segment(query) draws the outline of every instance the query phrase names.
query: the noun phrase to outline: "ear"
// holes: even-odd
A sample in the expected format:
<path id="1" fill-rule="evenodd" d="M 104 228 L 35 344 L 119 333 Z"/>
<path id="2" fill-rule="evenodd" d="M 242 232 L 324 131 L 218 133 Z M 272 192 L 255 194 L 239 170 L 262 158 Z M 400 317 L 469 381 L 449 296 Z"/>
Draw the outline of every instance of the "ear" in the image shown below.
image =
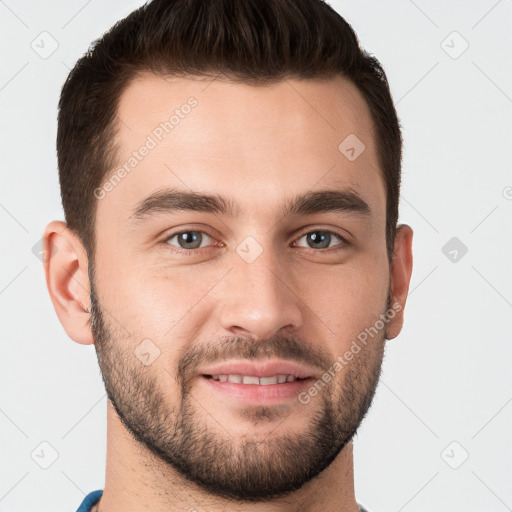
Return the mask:
<path id="1" fill-rule="evenodd" d="M 387 325 L 386 336 L 387 339 L 392 339 L 398 336 L 403 326 L 404 316 L 404 312 L 412 271 L 413 262 L 412 247 L 413 231 L 408 225 L 402 224 L 397 229 L 394 247 L 394 254 L 391 266 L 390 285 L 390 294 L 391 294 L 389 307 L 396 313 Z"/>
<path id="2" fill-rule="evenodd" d="M 45 229 L 43 234 L 44 266 L 47 287 L 57 315 L 68 336 L 79 344 L 93 344 L 94 340 L 90 326 L 90 286 L 88 274 L 88 261 L 86 252 L 78 236 L 68 228 L 64 222 L 58 221 L 52 221 Z"/>

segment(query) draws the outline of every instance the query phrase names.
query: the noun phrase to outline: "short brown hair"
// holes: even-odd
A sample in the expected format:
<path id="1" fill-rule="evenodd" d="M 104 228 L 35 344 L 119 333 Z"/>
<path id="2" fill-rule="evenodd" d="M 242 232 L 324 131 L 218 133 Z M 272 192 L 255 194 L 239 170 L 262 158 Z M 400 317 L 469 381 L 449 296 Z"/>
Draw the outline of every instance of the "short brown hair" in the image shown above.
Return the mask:
<path id="1" fill-rule="evenodd" d="M 397 225 L 402 153 L 402 139 L 400 126 L 385 73 L 378 60 L 360 47 L 355 33 L 349 24 L 323 0 L 153 0 L 128 15 L 92 44 L 87 53 L 78 60 L 63 86 L 59 103 L 57 149 L 62 203 L 68 227 L 79 236 L 87 252 L 90 262 L 94 262 L 96 199 L 93 191 L 101 185 L 116 164 L 117 112 L 120 96 L 133 79 L 143 72 L 151 72 L 166 76 L 224 77 L 232 81 L 254 85 L 263 85 L 289 78 L 330 78 L 340 74 L 354 83 L 368 104 L 375 128 L 377 149 L 386 189 L 386 238 L 388 257 L 391 262 Z"/>

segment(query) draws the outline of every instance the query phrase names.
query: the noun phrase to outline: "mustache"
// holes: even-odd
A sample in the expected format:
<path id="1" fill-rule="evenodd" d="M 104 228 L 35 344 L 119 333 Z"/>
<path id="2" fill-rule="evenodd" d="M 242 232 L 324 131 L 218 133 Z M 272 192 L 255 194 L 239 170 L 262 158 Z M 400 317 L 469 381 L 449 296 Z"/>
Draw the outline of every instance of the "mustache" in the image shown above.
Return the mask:
<path id="1" fill-rule="evenodd" d="M 204 344 L 199 344 L 187 349 L 179 359 L 177 375 L 182 383 L 186 383 L 196 375 L 199 367 L 206 364 L 211 364 L 231 359 L 260 360 L 276 358 L 314 366 L 325 372 L 332 364 L 333 357 L 326 349 L 314 346 L 295 337 L 277 336 L 268 340 L 255 340 L 242 337 L 224 337 L 218 342 L 208 342 Z"/>

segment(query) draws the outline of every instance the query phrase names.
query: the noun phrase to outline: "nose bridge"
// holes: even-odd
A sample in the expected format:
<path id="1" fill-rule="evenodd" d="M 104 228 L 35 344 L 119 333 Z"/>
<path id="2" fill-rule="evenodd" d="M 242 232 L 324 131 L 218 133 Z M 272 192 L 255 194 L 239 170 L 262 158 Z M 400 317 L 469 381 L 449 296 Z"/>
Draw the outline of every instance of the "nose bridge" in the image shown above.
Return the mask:
<path id="1" fill-rule="evenodd" d="M 253 240 L 248 239 L 246 243 L 242 242 L 237 249 L 237 254 L 233 254 L 233 268 L 224 284 L 220 318 L 223 328 L 234 334 L 254 337 L 260 339 L 267 339 L 283 328 L 298 328 L 302 323 L 300 300 L 295 294 L 287 272 L 283 271 L 283 267 L 279 261 L 279 255 L 271 250 L 255 244 Z"/>

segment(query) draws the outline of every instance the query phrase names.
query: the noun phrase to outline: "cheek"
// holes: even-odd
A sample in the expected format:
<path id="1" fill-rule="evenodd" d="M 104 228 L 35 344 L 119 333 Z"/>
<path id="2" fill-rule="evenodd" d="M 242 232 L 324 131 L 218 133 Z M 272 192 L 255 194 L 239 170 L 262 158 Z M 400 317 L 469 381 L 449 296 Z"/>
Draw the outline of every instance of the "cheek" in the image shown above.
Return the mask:
<path id="1" fill-rule="evenodd" d="M 141 268 L 120 264 L 108 268 L 105 261 L 103 270 L 99 269 L 97 278 L 100 304 L 110 312 L 109 321 L 117 325 L 120 335 L 129 338 L 122 342 L 130 345 L 129 352 L 154 352 L 159 355 L 154 364 L 155 368 L 161 367 L 172 373 L 175 364 L 190 341 L 199 337 L 205 321 L 205 316 L 209 315 L 211 303 L 207 299 L 208 292 L 225 272 L 200 271 L 191 267 L 187 269 Z"/>
<path id="2" fill-rule="evenodd" d="M 130 333 L 130 340 L 135 346 L 147 339 L 156 344 L 168 363 L 179 358 L 180 353 L 191 340 L 207 337 L 209 333 L 218 332 L 219 326 L 214 314 L 218 305 L 208 298 L 209 293 L 226 273 L 226 265 L 193 265 L 171 268 L 159 265 L 144 265 L 136 259 L 130 261 L 123 257 L 123 251 L 113 252 L 113 246 L 108 253 L 104 252 L 96 271 L 96 278 L 100 302 L 112 315 L 110 321 L 120 324 Z M 305 332 L 323 332 L 322 337 L 332 338 L 333 352 L 339 353 L 362 331 L 373 324 L 386 307 L 389 273 L 385 250 L 376 253 L 376 248 L 359 252 L 351 261 L 338 265 L 325 265 L 290 262 L 285 273 L 285 280 L 295 293 L 290 295 L 290 300 L 295 300 L 303 315 Z"/>
<path id="3" fill-rule="evenodd" d="M 303 278 L 302 290 L 308 290 L 301 297 L 306 305 L 316 314 L 318 322 L 329 327 L 326 331 L 327 336 L 332 337 L 338 351 L 355 339 L 359 333 L 373 325 L 386 308 L 389 277 L 388 267 L 368 258 L 366 261 L 359 261 L 351 265 L 327 268 L 310 274 L 306 282 Z"/>

